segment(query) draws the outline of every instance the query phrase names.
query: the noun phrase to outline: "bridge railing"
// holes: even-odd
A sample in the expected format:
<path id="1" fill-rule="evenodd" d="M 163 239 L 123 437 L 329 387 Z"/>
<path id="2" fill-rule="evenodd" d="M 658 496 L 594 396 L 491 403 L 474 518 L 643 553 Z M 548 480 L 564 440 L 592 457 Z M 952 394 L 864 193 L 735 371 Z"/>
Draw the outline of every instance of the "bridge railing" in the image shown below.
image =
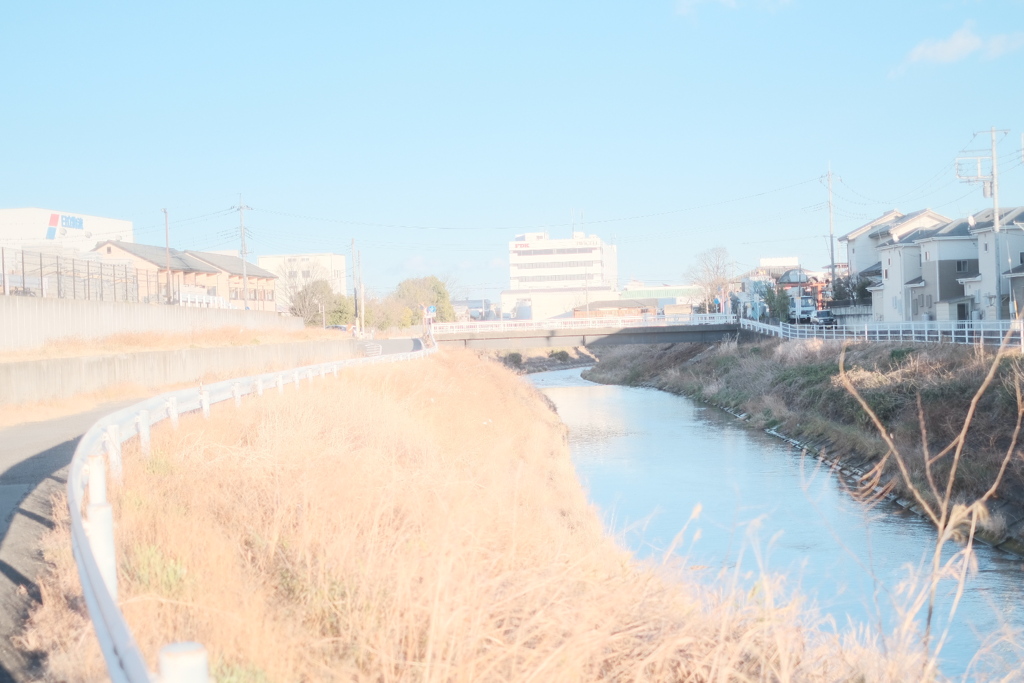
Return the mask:
<path id="1" fill-rule="evenodd" d="M 432 325 L 434 334 L 455 334 L 481 332 L 501 332 L 547 330 L 574 330 L 579 329 L 647 327 L 685 325 L 736 324 L 736 316 L 729 314 L 682 314 L 677 315 L 614 317 L 567 318 L 540 320 L 518 320 L 448 323 L 436 323 Z"/>
<path id="2" fill-rule="evenodd" d="M 945 343 L 999 345 L 1010 332 L 1009 345 L 1024 344 L 1024 321 L 944 321 L 889 323 L 870 323 L 861 325 L 828 327 L 815 325 L 796 325 L 785 323 L 778 325 L 769 325 L 753 320 L 741 319 L 740 328 L 770 336 L 793 339 L 853 340 L 885 342 Z"/>
<path id="3" fill-rule="evenodd" d="M 149 672 L 144 658 L 118 605 L 118 564 L 115 553 L 113 512 L 107 497 L 107 474 L 116 484 L 122 476 L 122 443 L 137 437 L 144 457 L 149 455 L 151 426 L 168 419 L 176 429 L 179 414 L 201 410 L 208 418 L 211 404 L 232 400 L 239 406 L 244 396 L 275 390 L 283 394 L 286 383 L 298 390 L 302 382 L 320 381 L 346 367 L 411 360 L 426 357 L 438 348 L 423 348 L 417 351 L 329 362 L 228 380 L 196 389 L 187 389 L 163 394 L 112 413 L 97 421 L 82 437 L 72 457 L 67 485 L 72 547 L 85 600 L 112 682 L 120 683 L 208 683 L 208 664 L 206 650 L 198 643 L 176 643 L 163 647 L 159 654 L 159 676 Z"/>

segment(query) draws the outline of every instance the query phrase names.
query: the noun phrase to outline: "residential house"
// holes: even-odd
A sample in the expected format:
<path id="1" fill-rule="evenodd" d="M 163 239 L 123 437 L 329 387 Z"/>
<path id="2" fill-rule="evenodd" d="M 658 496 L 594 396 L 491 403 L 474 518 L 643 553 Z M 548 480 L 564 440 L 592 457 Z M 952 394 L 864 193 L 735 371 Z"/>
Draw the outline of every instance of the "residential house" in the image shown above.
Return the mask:
<path id="1" fill-rule="evenodd" d="M 988 209 L 972 216 L 970 231 L 977 239 L 979 267 L 975 278 L 964 278 L 965 291 L 976 299 L 976 309 L 983 320 L 1008 319 L 1013 311 L 1021 309 L 1020 299 L 1010 296 L 1014 292 L 1020 293 L 1019 279 L 1024 273 L 1013 272 L 1024 263 L 1024 207 L 1000 208 L 1000 230 L 996 234 L 993 209 Z"/>
<path id="2" fill-rule="evenodd" d="M 838 241 L 846 246 L 850 274 L 856 277 L 874 277 L 874 273 L 879 271 L 881 258 L 879 248 L 881 244 L 896 240 L 912 231 L 948 223 L 950 219 L 928 208 L 906 214 L 894 209 L 840 237 Z"/>
<path id="3" fill-rule="evenodd" d="M 169 250 L 163 247 L 118 241 L 105 241 L 92 250 L 103 258 L 131 263 L 138 275 L 140 302 L 160 303 L 168 300 L 168 290 L 170 302 L 179 302 L 192 298 L 209 298 L 215 303 L 226 307 L 243 308 L 243 288 L 242 261 L 236 256 L 208 252 Z M 274 311 L 274 281 L 277 276 L 247 262 L 245 269 L 249 287 L 249 309 Z M 169 284 L 167 274 L 168 268 L 171 274 Z"/>

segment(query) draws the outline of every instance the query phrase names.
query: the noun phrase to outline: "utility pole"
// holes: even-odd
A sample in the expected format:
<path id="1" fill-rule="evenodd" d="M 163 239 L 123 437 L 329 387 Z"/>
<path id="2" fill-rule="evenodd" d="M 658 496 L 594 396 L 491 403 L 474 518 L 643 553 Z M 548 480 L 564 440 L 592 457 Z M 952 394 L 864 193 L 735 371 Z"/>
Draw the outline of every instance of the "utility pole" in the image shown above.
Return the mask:
<path id="1" fill-rule="evenodd" d="M 988 156 L 981 154 L 957 157 L 955 169 L 957 178 L 966 183 L 981 182 L 983 187 L 983 196 L 993 198 L 993 232 L 995 273 L 995 303 L 996 319 L 1002 319 L 1002 276 L 1000 272 L 1000 240 L 1001 232 L 998 191 L 998 164 L 997 143 L 999 134 L 1007 135 L 1010 131 L 996 129 L 992 127 L 989 132 L 991 137 L 991 147 Z M 988 174 L 983 173 L 982 163 L 986 159 L 990 160 L 990 170 Z M 974 171 L 964 170 L 964 163 L 971 163 L 974 167 Z M 1012 260 L 1007 249 L 1008 265 L 1012 267 Z M 975 136 L 983 133 L 976 131 Z"/>
<path id="2" fill-rule="evenodd" d="M 239 195 L 239 205 L 235 208 L 239 211 L 240 227 L 240 252 L 242 263 L 243 295 L 243 310 L 247 310 L 249 306 L 249 292 L 247 272 L 247 261 L 246 232 L 244 224 L 244 211 L 252 208 L 243 204 L 241 192 Z"/>
<path id="3" fill-rule="evenodd" d="M 167 294 L 166 299 L 166 303 L 171 303 L 171 270 L 169 244 L 169 218 L 168 209 L 165 208 L 161 210 L 165 216 L 165 245 L 166 267 Z"/>
<path id="4" fill-rule="evenodd" d="M 831 165 L 829 161 L 827 174 L 828 186 L 829 231 L 830 266 L 831 264 L 831 286 L 834 298 L 836 275 L 834 240 L 833 194 L 832 189 L 832 181 L 833 175 L 831 171 Z"/>
<path id="5" fill-rule="evenodd" d="M 354 318 L 354 324 L 356 332 L 359 332 L 359 321 L 360 309 L 358 299 L 358 276 L 356 271 L 355 252 L 356 254 L 354 237 L 350 244 L 350 268 L 352 275 L 352 280 L 353 286 L 352 290 L 353 294 Z"/>
<path id="6" fill-rule="evenodd" d="M 359 272 L 359 301 L 360 323 L 359 328 L 361 333 L 365 333 L 365 285 L 361 261 L 361 252 L 357 252 L 357 256 Z"/>

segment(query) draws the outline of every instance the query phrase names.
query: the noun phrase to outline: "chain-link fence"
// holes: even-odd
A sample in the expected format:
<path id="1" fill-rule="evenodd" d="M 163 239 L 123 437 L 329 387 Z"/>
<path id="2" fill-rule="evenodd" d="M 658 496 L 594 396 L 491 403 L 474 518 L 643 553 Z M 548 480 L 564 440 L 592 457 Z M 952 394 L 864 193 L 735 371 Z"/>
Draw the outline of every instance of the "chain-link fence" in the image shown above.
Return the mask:
<path id="1" fill-rule="evenodd" d="M 0 271 L 2 278 L 1 295 L 17 296 L 156 303 L 165 300 L 166 285 L 156 271 L 137 269 L 129 264 L 104 262 L 98 259 L 83 259 L 0 247 Z"/>

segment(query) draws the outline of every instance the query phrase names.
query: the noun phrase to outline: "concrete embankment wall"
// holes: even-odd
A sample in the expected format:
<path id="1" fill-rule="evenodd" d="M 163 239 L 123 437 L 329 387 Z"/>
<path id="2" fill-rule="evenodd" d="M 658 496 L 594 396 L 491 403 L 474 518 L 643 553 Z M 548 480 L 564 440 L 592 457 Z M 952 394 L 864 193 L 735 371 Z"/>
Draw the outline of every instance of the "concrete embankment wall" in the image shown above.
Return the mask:
<path id="1" fill-rule="evenodd" d="M 95 392 L 123 383 L 132 383 L 149 387 L 188 382 L 197 382 L 206 376 L 215 374 L 220 377 L 251 374 L 357 356 L 356 342 L 352 340 L 299 342 L 293 343 L 144 352 L 112 355 L 52 359 L 0 364 L 0 405 L 68 398 L 77 394 Z"/>
<path id="2" fill-rule="evenodd" d="M 96 338 L 122 333 L 139 332 L 185 333 L 198 330 L 231 327 L 258 329 L 301 329 L 304 323 L 298 318 L 281 316 L 272 312 L 245 311 L 233 309 L 210 309 L 148 304 L 58 299 L 0 295 L 0 349 L 30 348 L 40 346 L 50 340 L 66 337 Z"/>

